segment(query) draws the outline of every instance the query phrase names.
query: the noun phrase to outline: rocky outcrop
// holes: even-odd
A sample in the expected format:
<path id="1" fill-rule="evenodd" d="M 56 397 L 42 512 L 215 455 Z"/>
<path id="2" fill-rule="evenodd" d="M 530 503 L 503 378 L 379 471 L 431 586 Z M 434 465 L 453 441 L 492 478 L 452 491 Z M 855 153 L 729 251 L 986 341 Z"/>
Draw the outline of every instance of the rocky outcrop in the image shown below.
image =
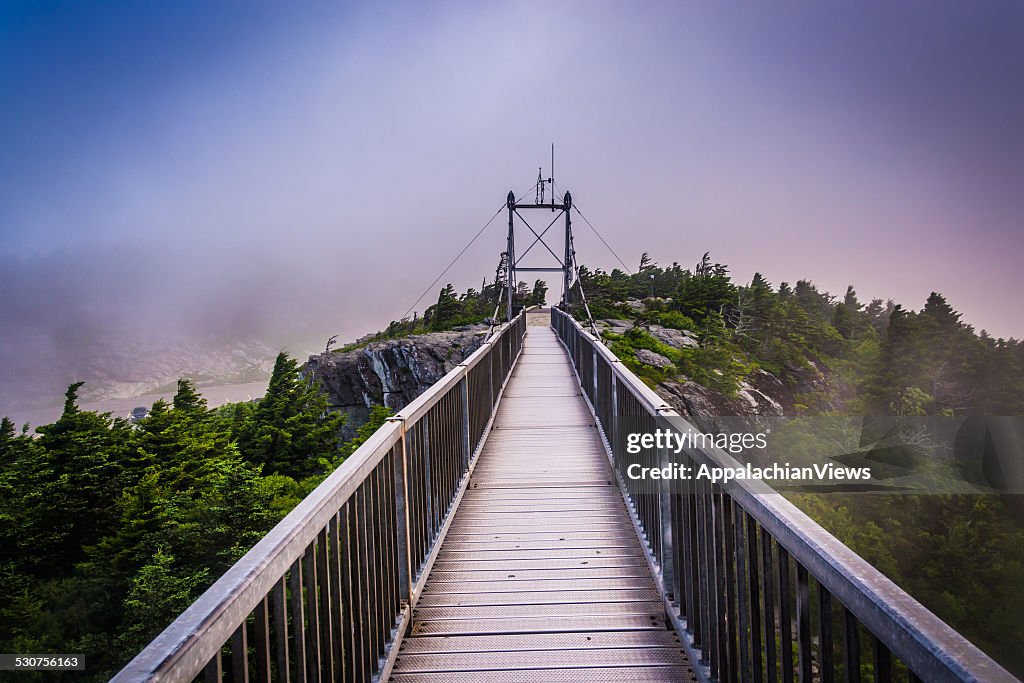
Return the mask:
<path id="1" fill-rule="evenodd" d="M 602 331 L 606 330 L 616 334 L 623 334 L 634 327 L 633 321 L 618 319 L 604 319 L 596 321 L 597 327 Z"/>
<path id="2" fill-rule="evenodd" d="M 777 417 L 792 413 L 794 404 L 794 391 L 772 373 L 759 369 L 749 375 L 740 383 L 734 396 L 726 396 L 714 390 L 683 378 L 660 383 L 656 391 L 681 414 L 689 417 L 732 416 L 744 416 Z"/>
<path id="3" fill-rule="evenodd" d="M 346 352 L 334 352 L 311 356 L 302 369 L 304 376 L 311 375 L 322 382 L 331 407 L 348 415 L 344 437 L 349 438 L 357 427 L 365 422 L 373 405 L 384 405 L 394 411 L 400 410 L 464 360 L 483 343 L 488 328 L 484 326 L 471 326 L 457 330 L 416 335 L 404 338 L 371 342 L 362 348 Z"/>
<path id="4" fill-rule="evenodd" d="M 645 349 L 638 349 L 636 352 L 636 357 L 639 362 L 652 366 L 659 369 L 665 369 L 671 367 L 672 363 L 668 358 L 661 354 Z"/>
<path id="5" fill-rule="evenodd" d="M 798 369 L 788 376 L 797 381 L 793 386 L 761 368 L 753 372 L 740 382 L 734 395 L 726 396 L 714 390 L 681 377 L 660 383 L 656 388 L 657 393 L 681 414 L 691 418 L 737 416 L 746 417 L 778 417 L 795 414 L 798 394 L 816 392 L 821 395 L 833 395 L 828 376 L 817 366 Z M 842 407 L 842 397 L 837 397 L 825 408 L 837 409 Z"/>
<path id="6" fill-rule="evenodd" d="M 672 328 L 668 328 L 657 325 L 651 325 L 645 329 L 657 340 L 671 347 L 679 349 L 684 348 L 696 348 L 698 344 L 695 334 L 687 330 L 680 330 Z"/>

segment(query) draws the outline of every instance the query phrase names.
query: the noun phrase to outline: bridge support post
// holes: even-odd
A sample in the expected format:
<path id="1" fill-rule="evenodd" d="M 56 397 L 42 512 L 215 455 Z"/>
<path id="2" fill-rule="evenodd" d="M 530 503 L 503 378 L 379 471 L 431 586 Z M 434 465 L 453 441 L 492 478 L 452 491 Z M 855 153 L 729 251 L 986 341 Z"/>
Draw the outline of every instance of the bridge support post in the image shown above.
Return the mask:
<path id="1" fill-rule="evenodd" d="M 663 584 L 666 594 L 671 601 L 675 603 L 676 597 L 674 593 L 675 577 L 672 518 L 673 480 L 666 478 L 660 480 L 659 501 L 659 531 L 661 535 L 661 555 L 659 562 L 661 567 Z M 659 466 L 663 468 L 670 465 L 670 451 L 666 448 L 660 451 Z M 663 422 L 660 410 L 656 416 L 656 422 Z"/>
<path id="2" fill-rule="evenodd" d="M 394 478 L 396 509 L 397 560 L 399 584 L 399 599 L 406 604 L 411 603 L 411 563 L 409 549 L 409 532 L 408 489 L 407 485 L 408 467 L 407 445 L 404 420 L 397 418 L 388 419 L 401 424 L 401 437 L 397 445 L 399 449 L 395 452 L 394 469 Z"/>
<path id="3" fill-rule="evenodd" d="M 430 430 L 432 426 L 432 417 L 429 413 L 424 415 L 421 421 L 423 425 L 422 433 L 423 439 L 422 455 L 423 463 L 424 491 L 424 501 L 427 524 L 432 533 L 434 528 L 433 499 L 433 486 L 430 459 L 431 461 L 431 447 Z"/>
<path id="4" fill-rule="evenodd" d="M 565 247 L 563 275 L 563 296 L 562 305 L 568 311 L 569 299 L 569 291 L 573 281 L 571 265 L 574 261 L 571 226 L 571 205 L 572 199 L 570 193 L 567 191 L 564 196 L 563 203 L 565 218 Z"/>
<path id="5" fill-rule="evenodd" d="M 514 304 L 514 297 L 516 289 L 516 267 L 514 229 L 514 218 L 516 207 L 516 199 L 513 191 L 510 191 L 507 197 L 508 217 L 508 229 L 507 244 L 508 264 L 507 275 L 507 321 L 511 322 L 513 318 Z"/>
<path id="6" fill-rule="evenodd" d="M 468 372 L 460 381 L 460 392 L 462 411 L 462 418 L 461 423 L 462 435 L 463 457 L 462 468 L 465 476 L 469 476 L 469 467 L 471 455 L 471 442 L 469 418 L 470 409 L 468 393 Z"/>

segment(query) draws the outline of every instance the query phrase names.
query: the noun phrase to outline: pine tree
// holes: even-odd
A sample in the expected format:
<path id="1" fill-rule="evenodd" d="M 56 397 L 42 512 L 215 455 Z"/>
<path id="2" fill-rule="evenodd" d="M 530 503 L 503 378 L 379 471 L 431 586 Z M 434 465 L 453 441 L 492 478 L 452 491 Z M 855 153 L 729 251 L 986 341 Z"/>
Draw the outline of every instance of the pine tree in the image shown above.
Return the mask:
<path id="1" fill-rule="evenodd" d="M 453 286 L 449 283 L 440 291 L 436 305 L 429 308 L 425 316 L 431 329 L 437 331 L 447 329 L 457 322 L 462 313 L 462 306 L 456 294 Z"/>
<path id="2" fill-rule="evenodd" d="M 173 399 L 172 404 L 175 411 L 195 417 L 205 416 L 207 411 L 207 402 L 199 393 L 191 379 L 184 378 L 180 378 L 177 383 L 177 391 Z"/>
<path id="3" fill-rule="evenodd" d="M 52 558 L 51 569 L 55 575 L 65 571 L 82 557 L 82 548 L 95 543 L 112 528 L 116 519 L 114 504 L 120 493 L 121 477 L 131 429 L 123 418 L 113 419 L 109 415 L 80 410 L 77 403 L 77 393 L 83 383 L 79 382 L 69 386 L 65 396 L 64 412 L 55 423 L 39 428 L 38 444 L 45 454 L 45 478 L 41 483 L 44 495 L 61 502 L 60 507 L 49 508 L 37 521 L 40 555 Z"/>
<path id="4" fill-rule="evenodd" d="M 543 306 L 545 303 L 548 290 L 547 282 L 539 279 L 535 281 L 533 290 L 529 298 L 528 305 L 536 305 Z"/>
<path id="5" fill-rule="evenodd" d="M 852 285 L 849 285 L 843 302 L 837 304 L 833 316 L 833 325 L 843 338 L 849 340 L 855 339 L 860 331 L 862 315 L 861 306 Z"/>
<path id="6" fill-rule="evenodd" d="M 646 251 L 642 253 L 639 265 L 638 273 L 643 273 L 649 270 L 657 267 L 657 265 L 651 258 L 648 252 Z"/>
<path id="7" fill-rule="evenodd" d="M 264 466 L 264 473 L 279 473 L 298 478 L 317 472 L 320 458 L 331 458 L 338 445 L 339 431 L 344 419 L 342 415 L 329 412 L 326 395 L 320 390 L 319 383 L 301 378 L 296 361 L 283 351 L 277 357 L 266 394 L 258 403 L 250 418 L 242 425 L 237 434 L 239 449 L 248 461 Z"/>

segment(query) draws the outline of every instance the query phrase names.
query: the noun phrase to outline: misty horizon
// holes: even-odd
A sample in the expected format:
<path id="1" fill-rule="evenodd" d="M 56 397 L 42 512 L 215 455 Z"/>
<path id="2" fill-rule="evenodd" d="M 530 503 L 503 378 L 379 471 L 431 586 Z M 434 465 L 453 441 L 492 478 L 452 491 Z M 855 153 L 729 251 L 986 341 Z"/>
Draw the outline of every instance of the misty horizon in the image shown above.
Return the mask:
<path id="1" fill-rule="evenodd" d="M 1024 212 L 1024 87 L 1024 7 L 1008 1 L 983 4 L 735 7 L 651 3 L 635 7 L 609 3 L 482 6 L 452 1 L 438 6 L 302 5 L 104 7 L 11 5 L 0 11 L 0 80 L 6 96 L 0 129 L 0 282 L 2 286 L 0 380 L 44 370 L 52 355 L 70 355 L 95 336 L 166 342 L 209 337 L 258 339 L 300 352 L 335 334 L 350 341 L 395 321 L 513 191 L 528 188 L 556 145 L 556 179 L 633 270 L 645 250 L 660 264 L 692 267 L 706 250 L 742 283 L 760 271 L 773 285 L 805 279 L 839 297 L 851 283 L 863 301 L 880 297 L 919 310 L 931 291 L 940 291 L 974 328 L 997 337 L 1024 337 L 1024 310 L 1014 300 L 1024 286 L 1022 216 Z M 492 278 L 505 237 L 499 219 L 417 306 L 422 313 L 447 281 L 461 291 Z M 579 264 L 610 270 L 619 265 L 582 222 L 575 223 Z"/>

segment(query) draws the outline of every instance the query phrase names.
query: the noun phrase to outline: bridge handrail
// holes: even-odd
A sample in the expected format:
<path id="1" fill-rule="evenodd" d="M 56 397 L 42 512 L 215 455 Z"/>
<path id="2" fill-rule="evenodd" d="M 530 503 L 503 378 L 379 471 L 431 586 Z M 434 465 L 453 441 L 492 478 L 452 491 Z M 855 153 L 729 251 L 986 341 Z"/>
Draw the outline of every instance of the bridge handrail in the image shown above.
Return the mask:
<path id="1" fill-rule="evenodd" d="M 798 673 L 801 680 L 811 680 L 815 668 L 822 680 L 831 680 L 840 662 L 844 672 L 857 672 L 846 680 L 858 680 L 863 644 L 871 651 L 876 680 L 888 680 L 894 669 L 893 656 L 907 668 L 910 681 L 1017 681 L 1015 677 L 762 481 L 736 479 L 723 486 L 705 481 L 667 480 L 643 488 L 628 478 L 624 469 L 636 461 L 654 467 L 667 465 L 667 453 L 652 450 L 626 457 L 623 424 L 688 431 L 692 426 L 640 380 L 597 339 L 563 311 L 552 308 L 552 326 L 569 353 L 578 378 L 604 434 L 610 458 L 660 584 L 668 611 L 710 680 L 759 680 L 768 669 Z M 741 463 L 719 448 L 684 449 L 682 465 L 738 468 Z M 811 607 L 816 613 L 817 634 L 812 634 Z M 861 627 L 867 630 L 868 643 L 860 643 Z M 797 645 L 795 668 L 791 650 Z"/>
<path id="2" fill-rule="evenodd" d="M 220 681 L 226 662 L 233 671 L 233 680 L 248 680 L 251 673 L 260 681 L 292 679 L 367 680 L 387 672 L 438 546 L 436 542 L 446 528 L 503 388 L 522 349 L 527 310 L 499 328 L 481 347 L 382 426 L 265 536 L 114 677 L 117 683 L 144 681 L 189 681 L 204 673 L 206 680 Z"/>

